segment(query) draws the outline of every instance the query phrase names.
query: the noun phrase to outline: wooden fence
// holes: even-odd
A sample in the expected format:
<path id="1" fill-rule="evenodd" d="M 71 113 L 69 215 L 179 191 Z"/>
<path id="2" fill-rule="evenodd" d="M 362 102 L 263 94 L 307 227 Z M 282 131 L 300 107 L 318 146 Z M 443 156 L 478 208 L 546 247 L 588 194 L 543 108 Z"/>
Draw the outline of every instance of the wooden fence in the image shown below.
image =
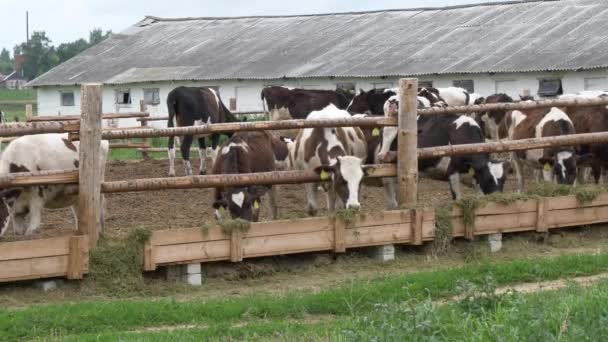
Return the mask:
<path id="1" fill-rule="evenodd" d="M 397 165 L 373 165 L 372 177 L 397 177 L 401 194 L 399 198 L 400 210 L 358 218 L 349 225 L 332 216 L 296 220 L 253 223 L 247 232 L 233 231 L 227 236 L 218 228 L 204 232 L 200 229 L 183 229 L 154 232 L 145 249 L 145 269 L 150 270 L 162 265 L 223 260 L 239 261 L 243 258 L 327 250 L 342 252 L 349 248 L 400 243 L 419 244 L 433 239 L 435 234 L 435 217 L 432 209 L 408 209 L 416 207 L 418 170 L 417 159 L 486 151 L 506 151 L 589 142 L 608 143 L 608 133 L 589 134 L 533 139 L 522 144 L 503 143 L 451 146 L 432 149 L 416 149 L 417 135 L 416 119 L 419 112 L 416 108 L 417 79 L 400 80 L 400 111 L 397 118 L 362 118 L 311 120 L 290 120 L 278 122 L 251 122 L 157 129 L 146 128 L 102 130 L 101 86 L 97 84 L 82 85 L 82 117 L 78 120 L 0 125 L 0 137 L 5 137 L 52 132 L 69 132 L 71 138 L 81 139 L 79 172 L 67 171 L 37 172 L 0 177 L 0 188 L 52 184 L 78 184 L 79 208 L 79 230 L 74 236 L 39 240 L 0 243 L 0 267 L 6 265 L 4 273 L 0 273 L 0 282 L 56 276 L 80 278 L 87 272 L 87 251 L 95 247 L 100 225 L 101 193 L 197 188 L 222 186 L 319 182 L 321 178 L 313 172 L 287 171 L 265 174 L 219 175 L 104 182 L 100 171 L 95 167 L 101 139 L 121 139 L 178 136 L 189 134 L 347 126 L 379 127 L 398 126 Z M 520 201 L 508 205 L 490 204 L 476 211 L 473 224 L 464 224 L 462 209 L 454 208 L 452 212 L 453 236 L 472 238 L 476 235 L 530 230 L 542 232 L 552 228 L 608 221 L 608 195 L 603 195 L 588 204 L 578 203 L 574 196 Z M 550 101 L 510 104 L 510 110 L 555 105 L 607 105 L 607 99 L 588 101 Z M 459 107 L 458 112 L 485 111 L 494 105 Z M 46 246 L 49 252 L 40 252 L 39 246 Z"/>

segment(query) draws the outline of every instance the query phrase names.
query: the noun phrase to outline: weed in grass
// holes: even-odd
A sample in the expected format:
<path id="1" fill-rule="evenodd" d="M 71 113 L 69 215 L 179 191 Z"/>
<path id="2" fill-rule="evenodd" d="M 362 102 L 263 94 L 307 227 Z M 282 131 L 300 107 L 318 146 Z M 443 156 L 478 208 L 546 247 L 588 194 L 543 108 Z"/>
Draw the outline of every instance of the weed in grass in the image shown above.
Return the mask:
<path id="1" fill-rule="evenodd" d="M 453 228 L 452 223 L 451 209 L 447 207 L 438 207 L 435 211 L 435 220 L 436 224 L 435 235 L 432 245 L 432 255 L 436 257 L 443 256 L 447 254 L 451 245 Z"/>
<path id="2" fill-rule="evenodd" d="M 139 228 L 131 233 L 126 239 L 118 241 L 112 241 L 102 237 L 95 248 L 90 252 L 90 267 L 89 274 L 83 284 L 85 291 L 89 289 L 112 295 L 118 295 L 135 291 L 141 290 L 143 286 L 143 278 L 141 270 L 141 266 L 143 263 L 143 245 L 149 240 L 151 233 L 147 230 Z"/>
<path id="3" fill-rule="evenodd" d="M 492 310 L 496 310 L 500 304 L 505 294 L 496 294 L 497 283 L 491 275 L 486 275 L 481 283 L 476 283 L 463 279 L 458 281 L 457 290 L 461 299 L 458 303 L 465 312 L 475 315 L 478 315 L 486 311 Z"/>

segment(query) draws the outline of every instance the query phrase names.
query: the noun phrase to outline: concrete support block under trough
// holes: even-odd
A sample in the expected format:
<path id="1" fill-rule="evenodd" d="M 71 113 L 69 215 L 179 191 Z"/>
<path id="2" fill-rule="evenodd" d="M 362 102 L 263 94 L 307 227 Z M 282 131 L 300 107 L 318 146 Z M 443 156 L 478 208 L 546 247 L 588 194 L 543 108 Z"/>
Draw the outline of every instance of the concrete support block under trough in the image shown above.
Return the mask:
<path id="1" fill-rule="evenodd" d="M 502 248 L 502 233 L 495 233 L 497 234 L 492 234 L 488 235 L 488 240 L 490 247 L 491 253 L 495 253 L 501 250 Z"/>
<path id="2" fill-rule="evenodd" d="M 176 265 L 168 266 L 166 272 L 166 276 L 168 281 L 184 282 L 190 285 L 200 286 L 202 284 L 201 263 L 192 263 L 194 264 L 180 265 Z"/>
<path id="3" fill-rule="evenodd" d="M 40 280 L 35 282 L 35 286 L 41 290 L 45 292 L 51 291 L 57 289 L 58 286 L 61 285 L 62 281 L 60 280 Z"/>
<path id="4" fill-rule="evenodd" d="M 394 245 L 385 245 L 383 246 L 373 247 L 371 250 L 371 254 L 373 258 L 379 261 L 383 262 L 390 261 L 395 259 L 395 249 Z"/>

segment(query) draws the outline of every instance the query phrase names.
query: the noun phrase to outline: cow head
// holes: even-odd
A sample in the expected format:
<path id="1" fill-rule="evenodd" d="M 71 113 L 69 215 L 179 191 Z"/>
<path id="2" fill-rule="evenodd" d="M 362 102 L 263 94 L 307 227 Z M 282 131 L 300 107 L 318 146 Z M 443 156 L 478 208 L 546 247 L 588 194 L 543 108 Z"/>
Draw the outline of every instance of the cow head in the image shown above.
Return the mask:
<path id="1" fill-rule="evenodd" d="M 10 220 L 10 216 L 13 206 L 18 198 L 22 191 L 21 189 L 9 189 L 0 192 L 0 237 L 4 235 L 7 230 Z"/>
<path id="2" fill-rule="evenodd" d="M 351 101 L 346 110 L 352 114 L 370 114 L 371 110 L 368 100 L 368 93 L 361 89 L 360 89 L 359 93 L 354 96 Z"/>
<path id="3" fill-rule="evenodd" d="M 473 177 L 481 189 L 482 193 L 487 195 L 496 192 L 503 192 L 504 186 L 511 167 L 510 163 L 507 161 L 499 161 L 491 160 L 484 164 L 471 167 L 469 172 L 473 173 Z"/>
<path id="4" fill-rule="evenodd" d="M 577 159 L 572 151 L 562 151 L 553 155 L 553 157 L 542 157 L 539 161 L 543 166 L 543 179 L 550 182 L 555 177 L 556 182 L 559 184 L 566 184 L 573 185 L 576 179 Z"/>
<path id="5" fill-rule="evenodd" d="M 368 174 L 369 167 L 363 166 L 363 160 L 357 157 L 351 156 L 338 156 L 336 164 L 319 166 L 315 170 L 321 177 L 324 181 L 326 176 L 331 184 L 337 195 L 345 205 L 346 208 L 351 208 L 356 209 L 360 208 L 359 195 L 360 186 L 364 176 Z"/>
<path id="6" fill-rule="evenodd" d="M 397 116 L 399 112 L 399 100 L 398 95 L 393 95 L 385 102 L 384 107 L 384 115 L 387 116 Z"/>
<path id="7" fill-rule="evenodd" d="M 263 186 L 250 186 L 248 187 L 239 187 L 229 188 L 222 192 L 220 198 L 214 202 L 213 207 L 217 211 L 221 211 L 228 209 L 233 220 L 239 218 L 249 221 L 257 221 L 259 217 L 259 210 L 261 202 L 261 198 L 269 189 L 269 187 Z M 222 215 L 216 215 L 218 219 Z"/>

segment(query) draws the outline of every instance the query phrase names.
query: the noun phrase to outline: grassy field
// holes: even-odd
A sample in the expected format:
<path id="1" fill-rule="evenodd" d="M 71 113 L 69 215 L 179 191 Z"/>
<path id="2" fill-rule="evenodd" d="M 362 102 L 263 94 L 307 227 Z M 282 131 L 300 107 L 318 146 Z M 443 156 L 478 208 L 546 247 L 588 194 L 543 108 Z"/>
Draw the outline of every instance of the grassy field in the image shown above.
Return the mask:
<path id="1" fill-rule="evenodd" d="M 13 101 L 32 100 L 36 100 L 36 92 L 31 89 L 14 90 L 6 89 L 0 89 L 0 101 Z M 0 109 L 4 112 L 7 119 L 10 122 L 19 120 L 20 121 L 24 121 L 25 117 L 25 105 L 21 104 L 12 104 L 8 105 L 7 104 L 3 105 L 0 105 Z M 33 105 L 33 111 L 35 115 L 37 112 L 37 105 Z"/>
<path id="2" fill-rule="evenodd" d="M 608 271 L 608 254 L 513 260 L 509 262 L 481 262 L 454 268 L 402 275 L 394 275 L 356 282 L 350 282 L 313 292 L 291 292 L 280 296 L 250 295 L 237 298 L 183 301 L 168 299 L 117 301 L 89 301 L 72 304 L 36 305 L 23 308 L 0 309 L 0 332 L 3 340 L 64 340 L 129 341 L 134 340 L 157 341 L 188 340 L 293 340 L 320 341 L 331 340 L 366 341 L 441 340 L 474 341 L 496 340 L 499 335 L 503 341 L 536 340 L 603 340 L 608 332 L 608 309 L 605 305 L 608 299 L 608 283 L 601 282 L 585 288 L 573 286 L 554 292 L 527 294 L 494 294 L 496 287 L 517 283 L 561 279 L 601 273 Z M 463 297 L 458 300 L 450 300 L 455 294 Z"/>

